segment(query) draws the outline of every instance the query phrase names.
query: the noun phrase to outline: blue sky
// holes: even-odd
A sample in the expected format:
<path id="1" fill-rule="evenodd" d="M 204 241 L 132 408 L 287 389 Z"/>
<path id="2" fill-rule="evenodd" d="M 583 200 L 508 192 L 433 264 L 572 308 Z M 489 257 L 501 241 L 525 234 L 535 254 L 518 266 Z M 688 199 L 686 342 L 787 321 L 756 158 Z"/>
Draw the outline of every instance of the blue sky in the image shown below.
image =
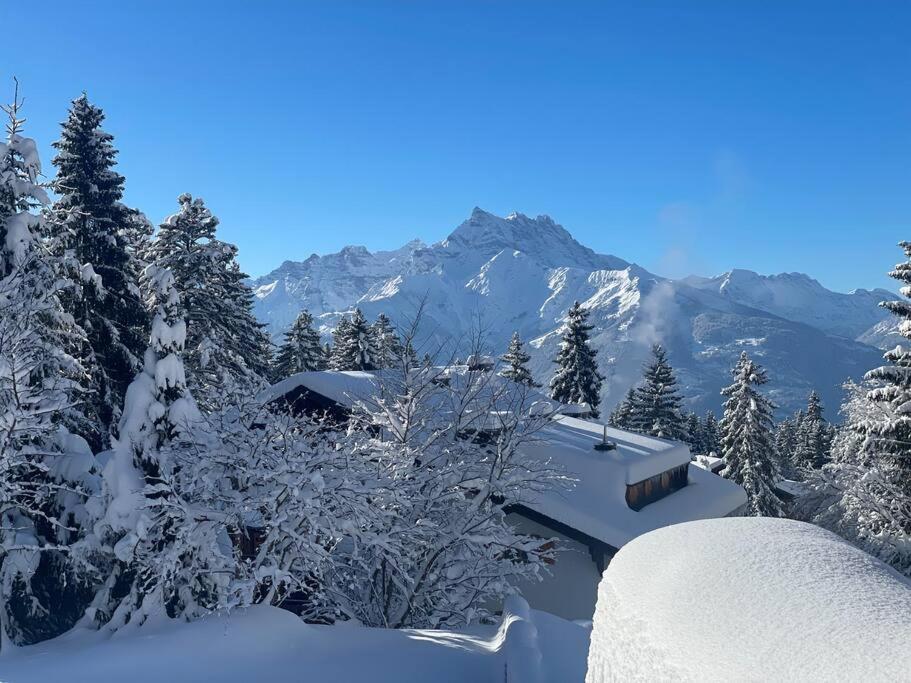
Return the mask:
<path id="1" fill-rule="evenodd" d="M 361 243 L 372 249 L 397 246 L 410 238 L 441 239 L 477 205 L 496 213 L 550 214 L 585 244 L 667 275 L 714 274 L 736 266 L 766 272 L 805 271 L 836 290 L 891 285 L 884 272 L 901 257 L 895 242 L 911 238 L 911 2 L 736 2 L 149 2 L 0 2 L 0 24 L 4 25 L 3 79 L 18 75 L 25 95 L 30 134 L 41 142 L 46 167 L 69 101 L 83 90 L 105 109 L 127 180 L 127 201 L 158 223 L 176 207 L 176 196 L 185 191 L 204 197 L 222 221 L 221 237 L 239 244 L 242 267 L 257 276 L 282 262 Z"/>

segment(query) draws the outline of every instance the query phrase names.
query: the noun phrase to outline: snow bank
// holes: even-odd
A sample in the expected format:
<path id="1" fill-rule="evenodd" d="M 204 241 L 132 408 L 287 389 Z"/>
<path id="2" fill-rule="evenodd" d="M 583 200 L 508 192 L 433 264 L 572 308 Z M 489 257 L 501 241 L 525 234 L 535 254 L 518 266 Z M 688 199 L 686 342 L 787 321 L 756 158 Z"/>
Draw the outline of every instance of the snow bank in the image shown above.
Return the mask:
<path id="1" fill-rule="evenodd" d="M 589 657 L 588 683 L 637 680 L 907 680 L 911 667 L 911 584 L 884 564 L 818 527 L 788 520 L 761 518 L 733 518 L 693 522 L 660 529 L 631 541 L 614 557 L 601 582 Z"/>
<path id="2" fill-rule="evenodd" d="M 291 613 L 267 606 L 189 623 L 160 621 L 103 640 L 98 632 L 75 632 L 45 643 L 20 649 L 0 658 L 0 680 L 9 683 L 64 681 L 68 683 L 122 681 L 133 683 L 181 683 L 185 681 L 212 681 L 218 683 L 315 680 L 324 683 L 393 682 L 400 683 L 499 683 L 517 681 L 524 683 L 582 683 L 589 631 L 571 622 L 530 610 L 521 599 L 508 601 L 501 627 L 480 627 L 460 632 L 428 630 L 391 630 L 344 626 L 317 626 L 305 624 Z M 539 631 L 535 624 L 540 619 L 544 627 Z"/>

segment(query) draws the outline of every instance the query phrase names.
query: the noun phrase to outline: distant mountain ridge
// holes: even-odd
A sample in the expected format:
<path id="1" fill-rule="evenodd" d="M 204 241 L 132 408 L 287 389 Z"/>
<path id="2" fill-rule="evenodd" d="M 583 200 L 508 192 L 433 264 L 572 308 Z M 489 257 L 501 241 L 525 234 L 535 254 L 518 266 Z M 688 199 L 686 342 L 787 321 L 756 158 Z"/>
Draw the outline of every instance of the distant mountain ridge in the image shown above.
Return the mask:
<path id="1" fill-rule="evenodd" d="M 834 419 L 844 379 L 857 378 L 881 359 L 881 351 L 865 341 L 890 339 L 883 334 L 889 315 L 878 303 L 895 295 L 885 290 L 857 290 L 848 294 L 832 292 L 808 276 L 797 273 L 767 276 L 737 269 L 713 278 L 666 279 L 617 257 L 597 253 L 581 244 L 548 216 L 529 217 L 517 212 L 501 218 L 478 208 L 445 239 L 429 246 L 417 239 L 396 250 L 371 253 L 362 247 L 347 247 L 337 253 L 284 264 L 254 282 L 257 315 L 278 336 L 304 307 L 316 316 L 324 334 L 329 333 L 341 315 L 358 305 L 371 318 L 383 311 L 399 324 L 410 319 L 425 301 L 422 329 L 432 346 L 463 340 L 468 332 L 481 327 L 493 353 L 502 353 L 513 331 L 518 331 L 528 343 L 537 380 L 548 381 L 566 310 L 576 299 L 589 310 L 601 371 L 606 377 L 603 394 L 606 409 L 615 404 L 638 379 L 652 343 L 665 344 L 690 407 L 697 410 L 720 409 L 720 388 L 728 383 L 730 369 L 742 349 L 750 351 L 770 372 L 769 392 L 784 412 L 800 407 L 813 387 L 821 393 Z"/>

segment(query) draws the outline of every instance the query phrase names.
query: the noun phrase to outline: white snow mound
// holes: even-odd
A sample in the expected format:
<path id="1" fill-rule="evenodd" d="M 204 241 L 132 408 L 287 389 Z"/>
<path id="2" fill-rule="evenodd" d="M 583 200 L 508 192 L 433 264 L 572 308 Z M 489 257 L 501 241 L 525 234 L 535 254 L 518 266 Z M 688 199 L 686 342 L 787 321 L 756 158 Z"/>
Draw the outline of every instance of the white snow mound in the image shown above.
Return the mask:
<path id="1" fill-rule="evenodd" d="M 600 587 L 589 656 L 587 682 L 653 680 L 702 681 L 741 680 L 886 681 L 907 680 L 911 668 L 911 583 L 884 564 L 819 527 L 795 521 L 764 518 L 726 518 L 692 522 L 659 529 L 638 538 L 622 548 L 606 570 Z"/>

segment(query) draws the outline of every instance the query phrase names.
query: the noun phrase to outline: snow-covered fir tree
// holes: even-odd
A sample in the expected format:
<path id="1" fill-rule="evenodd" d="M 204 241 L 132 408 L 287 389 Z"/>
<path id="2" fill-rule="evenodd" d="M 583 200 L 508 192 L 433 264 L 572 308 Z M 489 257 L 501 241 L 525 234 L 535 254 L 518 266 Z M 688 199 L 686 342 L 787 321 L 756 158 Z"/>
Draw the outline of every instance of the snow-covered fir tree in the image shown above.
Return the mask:
<path id="1" fill-rule="evenodd" d="M 624 398 L 614 409 L 611 413 L 608 419 L 608 423 L 612 426 L 617 428 L 629 430 L 633 429 L 633 414 L 635 402 L 635 389 L 631 387 Z"/>
<path id="2" fill-rule="evenodd" d="M 841 410 L 846 426 L 838 431 L 831 446 L 831 461 L 820 470 L 809 471 L 807 481 L 810 491 L 795 501 L 794 516 L 831 530 L 910 577 L 911 571 L 911 499 L 905 487 L 905 473 L 899 462 L 890 454 L 879 451 L 868 440 L 866 425 L 886 421 L 895 407 L 890 404 L 871 400 L 870 393 L 882 387 L 881 383 L 868 381 L 863 384 L 850 383 L 846 385 L 847 398 Z"/>
<path id="3" fill-rule="evenodd" d="M 376 350 L 374 346 L 374 339 L 371 328 L 360 309 L 356 308 L 350 319 L 343 317 L 339 322 L 333 334 L 333 344 L 329 365 L 332 370 L 368 371 L 377 369 L 376 360 Z"/>
<path id="4" fill-rule="evenodd" d="M 806 411 L 802 414 L 799 425 L 795 430 L 792 454 L 794 466 L 801 468 L 820 469 L 829 459 L 830 440 L 831 436 L 829 426 L 823 415 L 823 408 L 818 394 L 813 390 L 808 397 L 808 403 Z M 783 434 L 782 439 L 786 438 L 788 434 Z"/>
<path id="5" fill-rule="evenodd" d="M 832 529 L 911 577 L 911 436 L 911 420 L 908 416 L 908 407 L 911 403 L 911 345 L 900 344 L 883 355 L 887 363 L 868 372 L 865 385 L 850 387 L 848 400 L 842 409 L 848 428 L 840 431 L 832 447 L 832 464 L 824 466 L 819 474 L 810 480 L 816 484 L 816 506 L 806 514 L 815 522 Z M 888 274 L 903 284 L 900 289 L 903 299 L 883 302 L 883 306 L 900 319 L 898 333 L 911 340 L 911 242 L 906 241 L 899 244 L 907 257 Z"/>
<path id="6" fill-rule="evenodd" d="M 665 350 L 659 344 L 652 348 L 653 360 L 645 368 L 643 383 L 636 390 L 632 417 L 634 429 L 643 433 L 671 440 L 686 441 L 688 437 L 684 417 L 681 412 L 682 398 L 679 394 L 674 373 L 667 359 Z"/>
<path id="7" fill-rule="evenodd" d="M 686 442 L 690 447 L 692 453 L 696 453 L 707 454 L 703 444 L 702 425 L 698 417 L 693 411 L 686 414 L 684 427 L 686 435 Z"/>
<path id="8" fill-rule="evenodd" d="M 53 187 L 59 197 L 53 207 L 53 230 L 63 251 L 72 254 L 79 269 L 74 278 L 82 284 L 78 291 L 69 291 L 64 299 L 65 306 L 77 325 L 87 333 L 87 343 L 80 356 L 91 382 L 91 406 L 99 425 L 94 433 L 87 435 L 95 446 L 106 443 L 110 429 L 116 424 L 125 392 L 140 362 L 148 321 L 135 277 L 137 268 L 132 260 L 125 233 L 132 219 L 122 202 L 124 178 L 114 170 L 117 155 L 111 135 L 101 129 L 104 113 L 83 95 L 73 101 L 58 141 L 54 143 L 57 153 L 53 160 L 58 172 Z"/>
<path id="9" fill-rule="evenodd" d="M 867 373 L 867 380 L 881 384 L 870 391 L 868 397 L 870 401 L 883 407 L 883 415 L 878 419 L 872 417 L 854 422 L 855 429 L 865 436 L 864 448 L 869 452 L 891 459 L 902 474 L 900 485 L 911 497 L 911 419 L 906 416 L 907 406 L 911 405 L 911 345 L 902 344 L 883 354 L 887 363 Z M 904 250 L 906 260 L 896 265 L 889 275 L 901 283 L 900 292 L 904 299 L 885 301 L 881 305 L 901 320 L 897 332 L 911 341 L 911 293 L 911 241 L 902 241 L 899 246 Z"/>
<path id="10" fill-rule="evenodd" d="M 772 422 L 773 404 L 755 388 L 767 382 L 766 372 L 743 352 L 732 373 L 735 381 L 721 392 L 726 398 L 723 418 L 720 423 L 722 452 L 726 465 L 721 474 L 741 485 L 747 493 L 747 513 L 754 516 L 782 516 L 783 512 L 781 502 L 774 491 L 777 475 Z"/>
<path id="11" fill-rule="evenodd" d="M 284 333 L 284 340 L 277 353 L 272 371 L 273 380 L 278 381 L 297 373 L 311 371 L 322 370 L 327 367 L 328 360 L 318 332 L 313 328 L 313 318 L 307 310 L 300 312 L 289 330 Z"/>
<path id="12" fill-rule="evenodd" d="M 377 369 L 386 369 L 395 367 L 401 364 L 403 349 L 401 342 L 389 318 L 385 314 L 380 313 L 371 328 L 372 341 L 375 357 L 375 364 Z"/>
<path id="13" fill-rule="evenodd" d="M 596 358 L 598 352 L 589 345 L 589 334 L 593 327 L 588 322 L 588 313 L 577 300 L 567 313 L 567 321 L 562 334 L 562 340 L 555 362 L 558 367 L 550 382 L 550 394 L 554 400 L 567 404 L 588 403 L 595 418 L 599 414 L 597 409 L 600 402 L 600 394 L 603 377 L 598 370 Z"/>
<path id="14" fill-rule="evenodd" d="M 43 218 L 36 212 L 49 201 L 37 179 L 41 169 L 35 142 L 23 136 L 17 87 L 12 104 L 3 107 L 9 118 L 4 142 L 0 142 L 0 655 L 12 648 L 59 635 L 74 624 L 88 592 L 67 552 L 69 545 L 81 541 L 88 525 L 86 502 L 97 486 L 93 457 L 85 441 L 69 433 L 64 426 L 68 412 L 79 396 L 81 368 L 64 349 L 68 334 L 58 332 L 68 321 L 62 312 L 58 296 L 62 285 L 43 243 Z"/>
<path id="15" fill-rule="evenodd" d="M 527 365 L 530 360 L 530 356 L 524 350 L 523 343 L 518 332 L 514 332 L 506 352 L 501 358 L 504 366 L 499 372 L 500 376 L 531 387 L 540 387 L 541 385 L 535 381 L 532 374 Z"/>
<path id="16" fill-rule="evenodd" d="M 146 274 L 156 305 L 149 346 L 144 355 L 144 367 L 127 389 L 118 435 L 103 472 L 103 510 L 96 528 L 99 543 L 92 560 L 107 571 L 107 577 L 86 614 L 86 623 L 111 630 L 140 624 L 153 615 L 192 619 L 216 608 L 233 572 L 233 558 L 218 538 L 219 523 L 187 500 L 174 444 L 188 443 L 202 419 L 187 385 L 182 356 L 188 331 L 171 271 L 150 265 Z"/>
<path id="17" fill-rule="evenodd" d="M 218 221 L 202 200 L 183 193 L 178 199 L 180 210 L 166 219 L 148 250 L 148 260 L 158 268 L 171 270 L 187 317 L 188 331 L 186 362 L 193 392 L 202 407 L 210 411 L 218 402 L 220 393 L 237 384 L 259 386 L 268 373 L 271 350 L 271 343 L 262 326 L 253 315 L 253 296 L 236 261 L 236 247 L 216 239 Z"/>
<path id="18" fill-rule="evenodd" d="M 798 425 L 802 418 L 802 411 L 780 421 L 775 428 L 775 448 L 778 459 L 779 468 L 784 476 L 791 478 L 797 475 L 795 452 L 797 444 Z"/>
<path id="19" fill-rule="evenodd" d="M 720 431 L 714 412 L 708 411 L 701 425 L 701 446 L 703 453 L 707 455 L 713 453 L 717 455 L 721 453 Z"/>

